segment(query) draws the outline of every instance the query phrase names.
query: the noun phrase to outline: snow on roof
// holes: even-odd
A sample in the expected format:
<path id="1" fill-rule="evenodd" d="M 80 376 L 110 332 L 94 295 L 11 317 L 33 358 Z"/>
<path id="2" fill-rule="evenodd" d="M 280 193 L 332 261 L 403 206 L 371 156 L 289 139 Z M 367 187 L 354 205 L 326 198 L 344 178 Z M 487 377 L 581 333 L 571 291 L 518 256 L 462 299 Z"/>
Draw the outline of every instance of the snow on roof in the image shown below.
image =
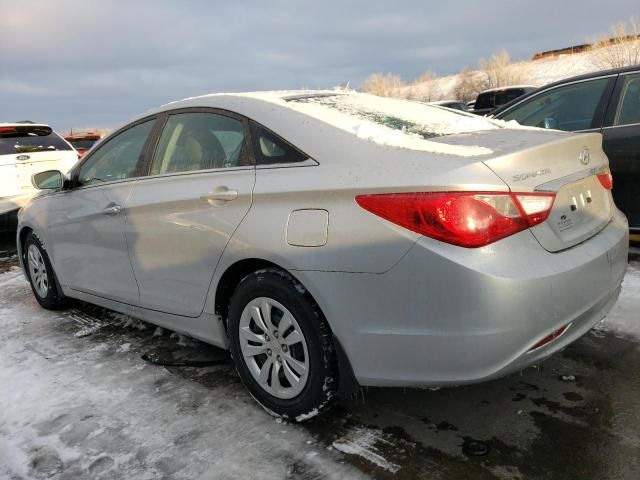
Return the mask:
<path id="1" fill-rule="evenodd" d="M 383 97 L 349 91 L 285 91 L 281 92 L 262 92 L 237 94 L 274 103 L 309 116 L 355 135 L 356 137 L 386 146 L 466 157 L 488 155 L 492 153 L 491 149 L 485 147 L 452 145 L 444 144 L 430 139 L 446 135 L 461 134 L 504 128 L 503 125 L 478 116 L 444 110 L 422 103 Z"/>

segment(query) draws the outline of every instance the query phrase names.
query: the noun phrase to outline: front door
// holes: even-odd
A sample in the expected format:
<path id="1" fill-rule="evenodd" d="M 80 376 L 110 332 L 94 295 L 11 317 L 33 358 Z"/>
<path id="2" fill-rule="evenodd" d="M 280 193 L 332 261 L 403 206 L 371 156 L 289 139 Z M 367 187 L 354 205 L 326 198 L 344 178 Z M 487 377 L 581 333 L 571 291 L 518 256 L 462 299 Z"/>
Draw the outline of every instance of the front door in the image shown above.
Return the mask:
<path id="1" fill-rule="evenodd" d="M 52 197 L 47 209 L 50 243 L 56 270 L 63 284 L 75 290 L 130 304 L 137 304 L 139 297 L 138 289 L 129 257 L 124 229 L 126 218 L 125 204 L 135 182 L 145 145 L 156 120 L 152 119 L 136 124 L 109 140 L 88 156 L 79 169 L 75 187 Z"/>
<path id="2" fill-rule="evenodd" d="M 168 116 L 151 163 L 148 176 L 137 180 L 127 204 L 127 239 L 134 271 L 140 288 L 140 303 L 143 307 L 177 315 L 196 317 L 202 313 L 212 277 L 219 259 L 231 236 L 250 208 L 255 180 L 255 169 L 247 150 L 246 133 L 246 122 L 229 114 L 202 110 L 173 113 Z"/>

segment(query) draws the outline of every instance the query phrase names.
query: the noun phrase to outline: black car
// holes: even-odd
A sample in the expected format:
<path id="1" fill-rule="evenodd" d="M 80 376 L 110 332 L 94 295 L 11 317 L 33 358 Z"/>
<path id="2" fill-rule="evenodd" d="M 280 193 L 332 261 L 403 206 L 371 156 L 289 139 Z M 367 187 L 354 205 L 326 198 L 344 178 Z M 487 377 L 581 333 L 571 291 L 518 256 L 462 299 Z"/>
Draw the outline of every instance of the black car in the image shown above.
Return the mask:
<path id="1" fill-rule="evenodd" d="M 428 102 L 432 105 L 449 108 L 464 111 L 468 111 L 469 109 L 468 105 L 463 102 L 455 100 L 445 100 L 441 101 Z"/>
<path id="2" fill-rule="evenodd" d="M 507 121 L 514 120 L 523 125 L 577 132 L 601 132 L 603 136 L 603 148 L 609 159 L 611 171 L 614 179 L 613 196 L 618 207 L 628 218 L 633 240 L 640 240 L 640 196 L 634 189 L 640 187 L 640 64 L 636 66 L 596 72 L 559 81 L 540 88 L 514 101 L 495 112 L 494 118 Z"/>
<path id="3" fill-rule="evenodd" d="M 490 114 L 503 105 L 507 104 L 529 92 L 534 91 L 536 87 L 528 86 L 507 86 L 486 90 L 477 95 L 473 108 L 472 113 L 479 115 L 486 115 Z"/>

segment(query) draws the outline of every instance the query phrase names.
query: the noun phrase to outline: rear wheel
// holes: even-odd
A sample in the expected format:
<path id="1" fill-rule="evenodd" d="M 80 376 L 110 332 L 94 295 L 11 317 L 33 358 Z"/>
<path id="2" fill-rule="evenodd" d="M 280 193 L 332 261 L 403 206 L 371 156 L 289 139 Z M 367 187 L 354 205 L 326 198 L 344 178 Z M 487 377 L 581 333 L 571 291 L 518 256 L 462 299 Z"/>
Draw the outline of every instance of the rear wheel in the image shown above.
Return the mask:
<path id="1" fill-rule="evenodd" d="M 239 374 L 255 399 L 270 413 L 298 421 L 302 421 L 328 408 L 334 395 L 337 383 L 335 354 L 328 325 L 312 298 L 294 278 L 285 272 L 275 269 L 267 269 L 250 274 L 241 281 L 234 293 L 230 303 L 228 327 L 232 354 Z"/>
<path id="2" fill-rule="evenodd" d="M 54 310 L 64 307 L 64 297 L 58 290 L 57 284 L 54 272 L 48 256 L 38 237 L 32 232 L 27 235 L 24 246 L 24 265 L 34 294 L 39 304 L 44 308 Z"/>

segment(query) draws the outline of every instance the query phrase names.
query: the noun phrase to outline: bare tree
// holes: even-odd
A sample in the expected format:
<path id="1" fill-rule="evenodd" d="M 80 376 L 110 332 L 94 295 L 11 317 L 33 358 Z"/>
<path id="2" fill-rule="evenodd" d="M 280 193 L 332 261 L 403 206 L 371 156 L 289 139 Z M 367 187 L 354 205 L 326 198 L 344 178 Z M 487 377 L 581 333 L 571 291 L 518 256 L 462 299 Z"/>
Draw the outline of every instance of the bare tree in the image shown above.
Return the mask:
<path id="1" fill-rule="evenodd" d="M 602 38 L 594 43 L 592 47 L 594 51 L 594 62 L 598 67 L 603 69 L 612 68 L 617 68 L 640 63 L 640 25 L 636 17 L 631 17 L 628 22 L 619 22 L 610 28 L 610 37 Z"/>
<path id="2" fill-rule="evenodd" d="M 388 97 L 397 95 L 399 89 L 404 86 L 404 83 L 399 76 L 390 73 L 384 74 L 378 73 L 374 73 L 366 79 L 361 88 L 362 92 L 370 93 L 375 95 Z"/>
<path id="3" fill-rule="evenodd" d="M 414 99 L 428 102 L 434 100 L 433 96 L 435 87 L 435 82 L 438 78 L 437 74 L 430 70 L 427 70 L 420 75 L 412 84 L 412 98 Z"/>
<path id="4" fill-rule="evenodd" d="M 479 93 L 487 88 L 487 80 L 479 72 L 475 72 L 468 68 L 465 68 L 460 72 L 458 81 L 454 89 L 454 94 L 457 100 L 467 102 L 476 98 Z"/>
<path id="5" fill-rule="evenodd" d="M 521 83 L 523 79 L 523 75 L 520 69 L 512 64 L 510 56 L 506 50 L 502 50 L 501 52 L 492 54 L 488 59 L 480 59 L 479 63 L 487 78 L 487 88 L 494 88 Z"/>

